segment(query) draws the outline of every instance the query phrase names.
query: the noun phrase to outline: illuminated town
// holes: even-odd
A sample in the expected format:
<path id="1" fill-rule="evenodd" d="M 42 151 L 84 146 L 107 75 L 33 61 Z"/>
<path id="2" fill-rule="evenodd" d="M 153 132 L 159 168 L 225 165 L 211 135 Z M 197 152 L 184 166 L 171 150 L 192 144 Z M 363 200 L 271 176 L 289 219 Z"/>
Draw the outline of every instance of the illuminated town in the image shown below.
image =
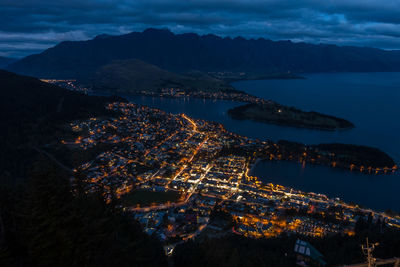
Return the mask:
<path id="1" fill-rule="evenodd" d="M 212 235 L 222 235 L 230 233 L 256 238 L 277 236 L 283 233 L 320 237 L 335 233 L 354 235 L 354 226 L 359 217 L 372 215 L 374 221 L 381 220 L 391 227 L 400 228 L 400 221 L 385 214 L 345 203 L 339 199 L 331 199 L 321 194 L 303 192 L 270 183 L 264 183 L 256 177 L 250 176 L 252 167 L 261 155 L 267 158 L 279 158 L 279 149 L 277 144 L 251 139 L 228 132 L 221 124 L 193 119 L 183 114 L 173 115 L 160 110 L 134 104 L 115 102 L 106 107 L 116 113 L 116 117 L 95 118 L 71 123 L 72 131 L 76 133 L 76 138 L 62 141 L 68 148 L 80 150 L 95 150 L 99 152 L 96 158 L 77 167 L 74 171 L 84 177 L 84 191 L 89 192 L 101 191 L 108 202 L 112 202 L 140 222 L 147 234 L 157 236 L 165 245 L 170 254 L 174 245 L 187 239 L 194 238 L 201 233 Z M 218 214 L 229 214 L 232 221 L 220 219 Z"/>
<path id="2" fill-rule="evenodd" d="M 0 0 L 0 116 L 2 123 L 0 134 L 0 267 L 357 267 L 400 266 L 400 1 L 356 0 L 339 1 L 207 0 L 188 1 L 166 0 L 15 1 Z"/>

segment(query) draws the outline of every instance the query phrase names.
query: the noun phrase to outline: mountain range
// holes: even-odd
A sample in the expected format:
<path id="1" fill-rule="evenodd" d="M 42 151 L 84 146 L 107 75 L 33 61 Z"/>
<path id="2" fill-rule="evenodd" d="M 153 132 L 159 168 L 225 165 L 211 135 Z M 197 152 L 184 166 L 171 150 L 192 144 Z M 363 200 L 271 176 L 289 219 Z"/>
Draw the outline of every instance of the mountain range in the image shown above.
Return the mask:
<path id="1" fill-rule="evenodd" d="M 322 44 L 295 43 L 290 41 L 273 41 L 262 38 L 253 39 L 222 37 L 210 34 L 206 35 L 200 35 L 192 33 L 175 34 L 165 29 L 148 29 L 142 32 L 134 32 L 127 34 L 115 36 L 109 35 L 100 35 L 89 41 L 66 41 L 35 55 L 31 55 L 9 65 L 8 69 L 15 72 L 42 78 L 68 78 L 87 79 L 93 77 L 99 68 L 116 60 L 137 59 L 169 71 L 182 73 L 190 71 L 215 72 L 280 73 L 293 72 L 297 73 L 310 72 L 349 72 L 400 71 L 400 51 L 389 51 L 373 48 L 341 46 Z"/>

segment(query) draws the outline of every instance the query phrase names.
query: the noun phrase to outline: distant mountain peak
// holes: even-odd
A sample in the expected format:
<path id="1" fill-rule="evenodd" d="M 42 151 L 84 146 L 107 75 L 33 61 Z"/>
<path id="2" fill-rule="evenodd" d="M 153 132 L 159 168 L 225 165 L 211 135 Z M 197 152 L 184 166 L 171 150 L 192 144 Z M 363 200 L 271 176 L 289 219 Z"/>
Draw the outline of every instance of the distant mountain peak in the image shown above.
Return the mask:
<path id="1" fill-rule="evenodd" d="M 208 35 L 204 35 L 201 37 L 211 40 L 219 40 L 223 39 L 219 36 L 212 34 L 206 34 Z"/>
<path id="2" fill-rule="evenodd" d="M 236 37 L 232 40 L 241 41 L 247 41 L 247 39 L 245 39 L 245 38 L 241 36 L 238 36 Z"/>
<path id="3" fill-rule="evenodd" d="M 113 37 L 113 35 L 105 34 L 99 34 L 101 35 L 97 35 L 94 39 L 95 40 L 101 39 L 105 39 Z"/>
<path id="4" fill-rule="evenodd" d="M 168 35 L 172 36 L 175 35 L 170 29 L 166 28 L 146 28 L 142 33 L 142 34 L 151 35 Z"/>

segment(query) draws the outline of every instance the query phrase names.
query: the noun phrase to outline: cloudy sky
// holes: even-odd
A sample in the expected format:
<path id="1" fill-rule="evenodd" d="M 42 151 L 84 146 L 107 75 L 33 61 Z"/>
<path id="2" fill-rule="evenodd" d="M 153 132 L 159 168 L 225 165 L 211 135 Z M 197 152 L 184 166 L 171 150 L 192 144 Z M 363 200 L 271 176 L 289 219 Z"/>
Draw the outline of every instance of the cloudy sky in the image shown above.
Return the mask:
<path id="1" fill-rule="evenodd" d="M 0 55 L 5 56 L 19 57 L 39 52 L 64 40 L 86 40 L 103 33 L 120 34 L 142 30 L 149 27 L 166 27 L 177 33 L 194 32 L 201 34 L 212 33 L 224 36 L 242 36 L 248 38 L 264 37 L 274 40 L 287 40 L 344 45 L 371 46 L 386 49 L 400 49 L 400 0 L 0 0 Z"/>

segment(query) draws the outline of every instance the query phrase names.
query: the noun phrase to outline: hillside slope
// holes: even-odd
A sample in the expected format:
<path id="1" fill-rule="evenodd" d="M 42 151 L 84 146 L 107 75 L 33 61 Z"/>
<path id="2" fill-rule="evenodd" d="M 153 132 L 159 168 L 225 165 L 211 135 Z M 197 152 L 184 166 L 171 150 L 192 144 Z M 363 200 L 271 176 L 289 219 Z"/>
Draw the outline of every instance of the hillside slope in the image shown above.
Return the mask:
<path id="1" fill-rule="evenodd" d="M 210 90 L 231 89 L 231 87 L 220 80 L 211 77 L 201 73 L 181 74 L 177 74 L 161 69 L 156 66 L 134 59 L 129 60 L 119 60 L 103 66 L 97 70 L 92 80 L 93 85 L 95 90 L 103 90 L 125 92 L 152 91 L 156 92 L 164 88 L 179 88 L 187 91 L 198 90 Z"/>
<path id="2" fill-rule="evenodd" d="M 10 181 L 22 180 L 26 175 L 27 167 L 33 159 L 32 155 L 32 147 L 40 145 L 47 144 L 60 135 L 63 131 L 62 125 L 71 120 L 110 114 L 104 107 L 107 102 L 112 102 L 115 98 L 110 98 L 94 96 L 90 97 L 79 93 L 70 91 L 38 80 L 34 78 L 19 75 L 5 71 L 0 70 L 0 119 L 2 123 L 0 127 L 0 147 L 2 148 L 0 152 L 0 179 L 9 175 Z"/>
<path id="3" fill-rule="evenodd" d="M 0 70 L 0 118 L 2 122 L 0 130 L 0 266 L 38 267 L 43 266 L 167 266 L 160 243 L 143 232 L 139 224 L 124 215 L 110 205 L 106 205 L 103 199 L 94 194 L 85 194 L 70 186 L 71 171 L 61 167 L 60 159 L 43 152 L 51 143 L 60 142 L 61 137 L 71 133 L 70 127 L 65 127 L 70 120 L 81 119 L 110 114 L 104 107 L 106 103 L 114 101 L 112 98 L 88 96 L 74 92 L 28 77 Z M 73 154 L 65 152 L 65 157 Z M 80 179 L 77 173 L 75 178 Z"/>

